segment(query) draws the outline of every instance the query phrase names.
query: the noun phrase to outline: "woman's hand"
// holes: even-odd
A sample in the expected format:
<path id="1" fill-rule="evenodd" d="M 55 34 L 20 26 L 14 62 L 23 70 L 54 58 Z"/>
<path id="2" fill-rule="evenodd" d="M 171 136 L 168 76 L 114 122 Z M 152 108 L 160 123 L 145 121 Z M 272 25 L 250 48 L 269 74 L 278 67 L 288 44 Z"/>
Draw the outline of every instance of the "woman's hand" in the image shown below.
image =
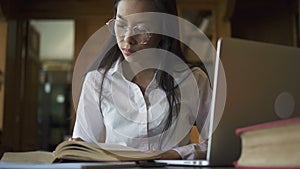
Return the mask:
<path id="1" fill-rule="evenodd" d="M 177 151 L 173 150 L 169 150 L 161 154 L 160 155 L 160 159 L 163 160 L 174 160 L 181 159 L 181 157 L 178 153 Z"/>
<path id="2" fill-rule="evenodd" d="M 73 138 L 72 137 L 67 140 L 69 141 L 85 141 L 79 137 Z"/>

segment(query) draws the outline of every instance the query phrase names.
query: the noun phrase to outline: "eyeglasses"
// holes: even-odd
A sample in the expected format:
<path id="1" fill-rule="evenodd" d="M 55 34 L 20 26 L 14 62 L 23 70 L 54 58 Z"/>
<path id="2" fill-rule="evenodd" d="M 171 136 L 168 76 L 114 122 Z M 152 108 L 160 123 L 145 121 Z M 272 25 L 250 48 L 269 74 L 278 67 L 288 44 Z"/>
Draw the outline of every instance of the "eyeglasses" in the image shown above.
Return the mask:
<path id="1" fill-rule="evenodd" d="M 105 24 L 107 25 L 110 32 L 115 36 L 116 36 L 120 38 L 124 38 L 128 30 L 130 30 L 130 35 L 135 37 L 135 40 L 140 44 L 145 45 L 150 41 L 151 37 L 150 31 L 143 25 L 128 26 L 127 24 L 123 22 L 116 19 L 111 19 Z"/>

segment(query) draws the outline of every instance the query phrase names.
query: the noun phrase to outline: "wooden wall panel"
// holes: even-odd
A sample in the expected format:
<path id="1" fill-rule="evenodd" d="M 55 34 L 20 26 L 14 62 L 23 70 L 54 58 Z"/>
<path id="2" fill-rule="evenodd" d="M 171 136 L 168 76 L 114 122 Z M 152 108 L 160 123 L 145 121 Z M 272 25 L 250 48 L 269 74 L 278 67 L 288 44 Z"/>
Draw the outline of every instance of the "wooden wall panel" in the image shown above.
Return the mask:
<path id="1" fill-rule="evenodd" d="M 0 21 L 0 58 L 0 131 L 2 131 L 3 125 L 3 116 L 4 106 L 4 102 L 5 80 L 5 70 L 6 56 L 6 52 L 7 42 L 6 44 L 7 36 L 7 22 L 4 21 Z"/>
<path id="2" fill-rule="evenodd" d="M 22 22 L 10 21 L 8 23 L 7 41 L 8 47 L 7 45 L 6 69 L 5 92 L 4 100 L 5 98 L 4 106 L 3 127 L 3 131 L 1 143 L 2 147 L 5 151 L 15 151 L 20 150 L 20 144 L 21 140 L 20 135 L 20 128 L 21 118 L 20 114 L 22 110 L 22 104 L 23 104 L 21 99 L 22 95 L 22 86 L 21 82 L 23 78 L 22 71 L 23 66 L 22 63 L 21 51 L 23 35 L 22 34 Z"/>
<path id="3" fill-rule="evenodd" d="M 249 1 L 237 0 L 236 9 L 231 22 L 232 28 L 232 36 L 235 37 L 253 40 L 280 44 L 285 45 L 296 46 L 296 26 L 297 6 L 296 4 L 298 0 L 268 0 L 264 1 L 256 0 Z"/>
<path id="4" fill-rule="evenodd" d="M 95 15 L 104 15 L 113 13 L 113 2 L 104 0 L 84 0 L 80 1 L 66 0 L 24 0 L 25 1 L 17 0 L 0 0 L 1 5 L 2 4 L 5 17 L 9 19 L 16 19 L 20 18 L 25 19 L 58 19 L 75 18 L 84 16 Z"/>

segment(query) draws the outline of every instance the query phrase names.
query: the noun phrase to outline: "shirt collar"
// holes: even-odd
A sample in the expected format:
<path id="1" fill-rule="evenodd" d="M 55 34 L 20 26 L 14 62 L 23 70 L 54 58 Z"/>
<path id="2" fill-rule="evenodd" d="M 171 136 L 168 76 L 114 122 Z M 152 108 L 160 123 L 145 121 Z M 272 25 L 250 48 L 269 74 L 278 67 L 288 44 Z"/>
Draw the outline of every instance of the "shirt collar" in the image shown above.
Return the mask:
<path id="1" fill-rule="evenodd" d="M 176 63 L 176 61 L 174 65 L 173 63 L 173 75 L 172 75 L 177 84 L 179 84 L 183 81 L 189 76 L 192 71 L 187 65 L 182 65 L 182 63 Z M 123 61 L 122 57 L 119 57 L 115 63 L 114 62 L 111 68 L 108 72 L 108 74 L 113 76 L 114 74 L 118 73 L 122 75 L 123 77 L 122 61 Z M 151 87 L 151 88 L 155 87 L 153 88 L 157 87 L 158 83 L 155 79 L 156 79 L 157 73 L 157 71 L 154 76 L 154 78 L 150 84 L 152 84 Z"/>
<path id="2" fill-rule="evenodd" d="M 114 62 L 111 68 L 108 72 L 109 75 L 115 75 L 113 74 L 117 73 L 123 74 L 122 66 L 121 65 L 122 61 L 121 57 L 119 57 L 116 62 Z"/>

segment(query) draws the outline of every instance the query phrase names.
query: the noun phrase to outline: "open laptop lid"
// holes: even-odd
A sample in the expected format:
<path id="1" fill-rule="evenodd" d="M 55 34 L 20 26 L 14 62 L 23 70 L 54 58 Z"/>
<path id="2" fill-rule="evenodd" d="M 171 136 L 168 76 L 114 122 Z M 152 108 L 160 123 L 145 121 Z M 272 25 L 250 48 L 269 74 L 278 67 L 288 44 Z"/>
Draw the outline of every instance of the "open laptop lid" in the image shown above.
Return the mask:
<path id="1" fill-rule="evenodd" d="M 236 128 L 252 125 L 259 123 L 293 117 L 300 116 L 300 65 L 300 49 L 296 48 L 278 45 L 231 38 L 226 38 L 218 41 L 213 92 L 212 107 L 214 114 L 214 122 L 212 125 L 213 133 L 212 137 L 209 141 L 208 158 L 211 165 L 230 165 L 239 158 L 240 152 L 240 138 L 235 135 Z M 224 110 L 222 117 L 221 119 L 217 113 Z M 222 63 L 220 65 L 220 57 Z"/>

